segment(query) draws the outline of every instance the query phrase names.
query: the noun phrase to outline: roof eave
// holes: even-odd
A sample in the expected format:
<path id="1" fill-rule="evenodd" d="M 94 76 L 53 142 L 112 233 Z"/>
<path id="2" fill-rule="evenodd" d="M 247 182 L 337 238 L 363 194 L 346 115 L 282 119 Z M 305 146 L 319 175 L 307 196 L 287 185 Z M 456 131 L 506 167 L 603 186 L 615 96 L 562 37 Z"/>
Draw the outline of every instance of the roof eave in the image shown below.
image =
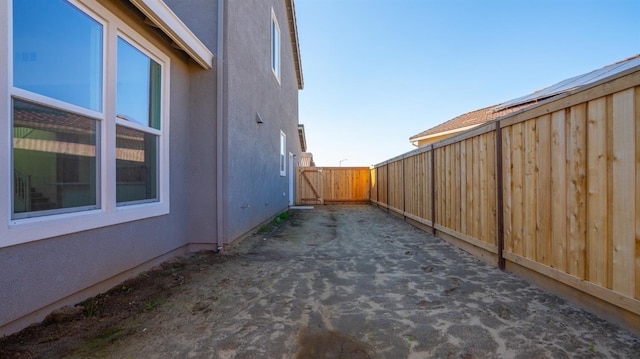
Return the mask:
<path id="1" fill-rule="evenodd" d="M 285 0 L 288 20 L 289 26 L 289 30 L 292 46 L 293 57 L 295 68 L 298 85 L 298 89 L 301 90 L 304 88 L 304 84 L 300 52 L 296 18 L 294 0 Z"/>
<path id="2" fill-rule="evenodd" d="M 186 53 L 197 63 L 205 69 L 211 69 L 214 57 L 212 53 L 201 41 L 162 0 L 129 0 L 137 8 L 154 24 L 172 40 L 182 50 Z"/>

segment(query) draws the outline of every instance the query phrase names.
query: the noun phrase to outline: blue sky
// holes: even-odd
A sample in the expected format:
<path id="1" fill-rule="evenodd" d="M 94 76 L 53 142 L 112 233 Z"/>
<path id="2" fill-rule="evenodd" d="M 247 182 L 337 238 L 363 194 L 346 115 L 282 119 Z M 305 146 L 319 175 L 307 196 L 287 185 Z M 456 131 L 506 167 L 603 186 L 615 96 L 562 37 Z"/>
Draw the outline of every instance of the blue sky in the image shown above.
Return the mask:
<path id="1" fill-rule="evenodd" d="M 640 0 L 510 0 L 295 0 L 305 88 L 299 94 L 299 118 L 306 128 L 307 146 L 318 166 L 337 166 L 343 158 L 342 166 L 370 166 L 414 149 L 407 138 L 466 112 L 522 96 L 570 77 L 587 72 L 640 53 Z"/>

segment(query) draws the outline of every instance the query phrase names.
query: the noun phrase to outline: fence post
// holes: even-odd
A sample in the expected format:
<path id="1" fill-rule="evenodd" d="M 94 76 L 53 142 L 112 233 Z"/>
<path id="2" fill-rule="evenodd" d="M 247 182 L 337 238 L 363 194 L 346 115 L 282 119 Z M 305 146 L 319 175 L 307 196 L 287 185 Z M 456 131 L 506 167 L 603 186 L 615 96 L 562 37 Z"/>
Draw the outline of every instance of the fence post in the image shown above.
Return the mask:
<path id="1" fill-rule="evenodd" d="M 406 195 L 405 176 L 405 157 L 403 154 L 402 161 L 402 183 L 403 205 L 402 209 L 403 213 L 402 214 L 404 219 L 406 220 L 406 215 L 405 217 L 406 209 Z"/>
<path id="2" fill-rule="evenodd" d="M 497 235 L 498 257 L 498 265 L 501 270 L 505 270 L 505 260 L 503 255 L 504 245 L 504 222 L 503 199 L 503 175 L 502 154 L 503 150 L 502 145 L 502 133 L 500 125 L 500 121 L 496 121 L 496 133 L 495 137 L 496 141 L 496 182 L 497 214 Z"/>
<path id="3" fill-rule="evenodd" d="M 436 227 L 435 229 L 436 221 L 436 212 L 435 189 L 435 149 L 433 145 L 431 145 L 431 150 L 430 154 L 431 160 L 431 169 L 430 173 L 431 177 L 431 203 L 432 233 L 435 237 L 436 234 Z"/>
<path id="4" fill-rule="evenodd" d="M 389 179 L 390 165 L 388 161 L 386 164 L 386 207 L 388 214 L 390 211 L 389 191 L 390 184 Z"/>

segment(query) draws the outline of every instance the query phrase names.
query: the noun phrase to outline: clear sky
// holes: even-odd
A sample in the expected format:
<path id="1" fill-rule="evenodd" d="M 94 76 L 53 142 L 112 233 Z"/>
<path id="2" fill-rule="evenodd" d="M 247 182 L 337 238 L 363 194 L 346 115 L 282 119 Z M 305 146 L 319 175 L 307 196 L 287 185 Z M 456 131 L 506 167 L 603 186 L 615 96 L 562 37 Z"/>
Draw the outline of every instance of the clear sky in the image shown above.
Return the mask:
<path id="1" fill-rule="evenodd" d="M 409 137 L 466 112 L 512 99 L 640 53 L 640 0 L 295 0 L 305 88 L 299 94 L 299 122 L 305 125 L 308 151 L 313 152 L 317 166 L 338 166 L 342 159 L 342 166 L 367 166 L 379 163 L 415 148 L 409 142 Z"/>

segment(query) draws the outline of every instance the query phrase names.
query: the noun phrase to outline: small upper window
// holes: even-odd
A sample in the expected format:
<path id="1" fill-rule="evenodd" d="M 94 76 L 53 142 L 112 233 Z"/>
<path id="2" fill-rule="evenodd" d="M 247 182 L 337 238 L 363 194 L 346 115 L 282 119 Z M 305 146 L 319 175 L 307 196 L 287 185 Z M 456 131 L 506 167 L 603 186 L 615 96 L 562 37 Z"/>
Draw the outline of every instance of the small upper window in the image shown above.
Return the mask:
<path id="1" fill-rule="evenodd" d="M 278 23 L 272 8 L 271 29 L 271 68 L 276 79 L 280 82 L 280 31 Z"/>
<path id="2" fill-rule="evenodd" d="M 281 131 L 280 134 L 280 160 L 279 164 L 280 174 L 282 176 L 286 176 L 286 158 L 285 154 L 286 150 L 286 135 L 285 133 Z"/>

